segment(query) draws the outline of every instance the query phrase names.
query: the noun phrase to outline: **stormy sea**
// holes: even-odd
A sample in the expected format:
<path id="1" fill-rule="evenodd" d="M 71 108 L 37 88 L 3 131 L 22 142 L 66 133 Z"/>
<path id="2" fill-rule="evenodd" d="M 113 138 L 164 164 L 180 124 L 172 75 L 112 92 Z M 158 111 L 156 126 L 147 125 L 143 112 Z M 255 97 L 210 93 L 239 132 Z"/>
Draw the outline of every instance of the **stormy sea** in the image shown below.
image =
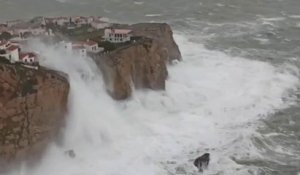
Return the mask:
<path id="1" fill-rule="evenodd" d="M 31 47 L 43 54 L 44 58 L 40 64 L 68 74 L 71 87 L 68 106 L 69 110 L 67 125 L 60 144 L 52 144 L 40 162 L 35 167 L 29 167 L 24 164 L 16 168 L 7 175 L 180 175 L 193 175 L 200 174 L 193 165 L 194 159 L 208 151 L 212 157 L 208 169 L 202 174 L 213 175 L 300 175 L 300 169 L 300 41 L 300 0 L 144 0 L 0 0 L 0 19 L 4 20 L 37 16 L 80 15 L 101 15 L 109 18 L 114 22 L 126 23 L 147 22 L 166 22 L 172 26 L 175 39 L 182 53 L 183 61 L 168 66 L 169 74 L 165 91 L 136 90 L 132 98 L 121 102 L 115 101 L 106 93 L 101 73 L 91 59 L 71 57 L 50 46 L 32 42 Z M 77 156 L 72 159 L 66 156 L 63 151 L 73 149 Z"/>

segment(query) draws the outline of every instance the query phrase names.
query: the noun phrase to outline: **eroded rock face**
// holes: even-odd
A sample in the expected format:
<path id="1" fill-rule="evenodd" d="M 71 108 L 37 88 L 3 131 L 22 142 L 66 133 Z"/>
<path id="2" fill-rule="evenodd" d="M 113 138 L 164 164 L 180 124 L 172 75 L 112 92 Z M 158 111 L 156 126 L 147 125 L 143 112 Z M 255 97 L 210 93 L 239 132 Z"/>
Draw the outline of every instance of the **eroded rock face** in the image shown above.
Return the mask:
<path id="1" fill-rule="evenodd" d="M 156 90 L 165 89 L 165 81 L 167 77 L 167 70 L 165 61 L 167 56 L 168 56 L 166 50 L 162 48 L 160 44 L 156 41 L 151 39 L 144 39 L 143 41 L 115 51 L 103 56 L 95 60 L 101 68 L 103 73 L 107 88 L 112 97 L 119 100 L 128 98 L 131 94 L 133 87 L 139 89 L 143 88 L 147 88 Z"/>
<path id="2" fill-rule="evenodd" d="M 135 24 L 129 27 L 133 30 L 133 35 L 136 36 L 145 36 L 145 37 L 153 39 L 159 42 L 160 46 L 162 48 L 167 50 L 168 54 L 166 59 L 169 61 L 177 60 L 179 61 L 182 59 L 180 50 L 179 49 L 173 37 L 173 32 L 171 28 L 168 24 L 164 23 L 138 23 L 140 24 Z"/>
<path id="3" fill-rule="evenodd" d="M 42 68 L 38 70 L 29 69 L 18 65 L 1 64 L 0 62 L 0 159 L 5 162 L 9 162 L 20 158 L 25 158 L 29 155 L 34 156 L 40 152 L 46 145 L 58 132 L 63 123 L 65 114 L 67 109 L 67 101 L 69 89 L 69 84 L 66 76 L 60 73 Z"/>
<path id="4" fill-rule="evenodd" d="M 112 97 L 118 100 L 126 99 L 131 96 L 132 90 L 133 88 L 140 89 L 144 88 L 156 90 L 165 90 L 165 83 L 168 74 L 167 67 L 168 62 L 174 60 L 181 60 L 181 54 L 174 40 L 172 31 L 169 25 L 165 24 L 149 24 L 136 24 L 129 27 L 133 30 L 133 36 L 143 37 L 144 38 L 128 46 L 120 48 L 110 53 L 99 56 L 95 58 L 97 65 L 101 68 L 108 91 Z"/>

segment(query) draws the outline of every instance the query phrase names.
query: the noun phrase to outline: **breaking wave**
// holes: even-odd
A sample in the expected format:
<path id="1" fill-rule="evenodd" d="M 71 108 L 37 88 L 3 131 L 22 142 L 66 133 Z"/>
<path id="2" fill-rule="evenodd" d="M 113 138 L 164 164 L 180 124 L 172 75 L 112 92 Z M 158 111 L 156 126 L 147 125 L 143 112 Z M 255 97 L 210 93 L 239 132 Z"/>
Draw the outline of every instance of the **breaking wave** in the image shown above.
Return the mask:
<path id="1" fill-rule="evenodd" d="M 66 55 L 48 46 L 40 44 L 33 44 L 33 48 L 40 51 L 46 59 L 41 61 L 43 65 L 68 73 L 71 86 L 71 90 L 69 98 L 69 110 L 67 126 L 64 131 L 63 144 L 52 144 L 38 166 L 32 169 L 22 166 L 10 174 L 35 175 L 52 175 L 55 171 L 56 175 L 153 175 L 178 174 L 196 174 L 196 170 L 191 164 L 192 159 L 206 152 L 210 152 L 212 157 L 210 167 L 205 173 L 236 174 L 250 174 L 247 168 L 234 162 L 236 158 L 257 154 L 256 148 L 249 138 L 254 134 L 259 134 L 255 131 L 259 123 L 259 119 L 278 110 L 294 104 L 294 98 L 290 94 L 299 84 L 297 69 L 290 66 L 284 66 L 274 67 L 268 63 L 229 56 L 223 53 L 205 49 L 201 44 L 189 41 L 186 36 L 176 34 L 176 39 L 182 51 L 184 61 L 169 67 L 169 78 L 167 82 L 166 91 L 136 91 L 131 99 L 123 102 L 117 102 L 113 100 L 106 94 L 101 74 L 91 60 Z M 72 159 L 64 154 L 64 150 L 74 150 L 76 157 Z"/>

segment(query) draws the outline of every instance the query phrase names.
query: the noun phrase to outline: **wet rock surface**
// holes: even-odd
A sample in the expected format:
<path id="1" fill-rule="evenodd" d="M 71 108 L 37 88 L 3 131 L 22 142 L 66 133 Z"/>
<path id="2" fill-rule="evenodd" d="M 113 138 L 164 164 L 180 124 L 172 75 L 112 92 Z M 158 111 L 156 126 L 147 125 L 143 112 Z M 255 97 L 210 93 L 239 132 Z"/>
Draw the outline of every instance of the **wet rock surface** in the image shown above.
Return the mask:
<path id="1" fill-rule="evenodd" d="M 0 63 L 0 161 L 7 163 L 19 159 L 31 157 L 37 157 L 41 151 L 45 148 L 48 142 L 50 141 L 58 134 L 59 130 L 64 123 L 64 117 L 67 111 L 67 101 L 69 90 L 69 83 L 66 75 L 42 67 L 38 70 L 31 69 L 16 65 L 4 64 Z M 0 162 L 0 169 L 2 165 Z"/>

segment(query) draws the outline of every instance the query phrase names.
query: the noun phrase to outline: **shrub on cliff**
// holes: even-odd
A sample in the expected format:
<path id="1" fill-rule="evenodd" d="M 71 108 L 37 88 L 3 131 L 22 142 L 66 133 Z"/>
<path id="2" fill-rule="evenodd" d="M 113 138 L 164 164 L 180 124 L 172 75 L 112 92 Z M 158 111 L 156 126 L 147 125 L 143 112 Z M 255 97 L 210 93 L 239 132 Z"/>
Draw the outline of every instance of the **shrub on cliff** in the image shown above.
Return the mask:
<path id="1" fill-rule="evenodd" d="M 2 32 L 2 34 L 0 36 L 0 40 L 8 40 L 12 38 L 12 35 L 10 33 L 6 32 Z"/>
<path id="2" fill-rule="evenodd" d="M 104 48 L 104 51 L 108 51 L 109 52 L 121 47 L 128 45 L 132 42 L 128 41 L 130 42 L 120 43 L 112 43 L 108 41 L 101 41 L 103 42 L 99 42 L 99 46 Z"/>

